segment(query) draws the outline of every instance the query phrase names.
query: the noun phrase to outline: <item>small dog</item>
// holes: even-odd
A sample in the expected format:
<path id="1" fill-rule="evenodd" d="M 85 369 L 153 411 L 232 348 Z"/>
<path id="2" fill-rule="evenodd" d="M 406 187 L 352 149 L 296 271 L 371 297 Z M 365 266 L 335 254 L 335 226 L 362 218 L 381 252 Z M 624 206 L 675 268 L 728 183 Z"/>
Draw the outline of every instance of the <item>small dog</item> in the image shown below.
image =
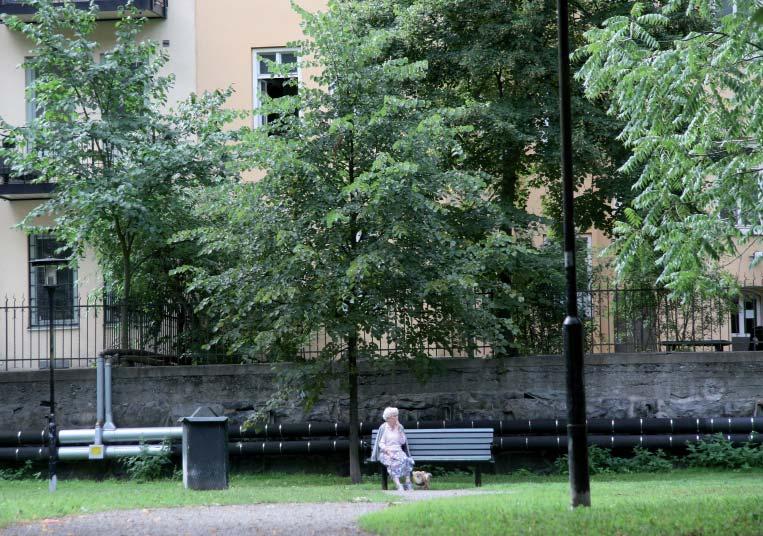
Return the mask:
<path id="1" fill-rule="evenodd" d="M 416 487 L 421 489 L 428 490 L 430 489 L 431 473 L 423 471 L 412 471 L 412 481 Z"/>

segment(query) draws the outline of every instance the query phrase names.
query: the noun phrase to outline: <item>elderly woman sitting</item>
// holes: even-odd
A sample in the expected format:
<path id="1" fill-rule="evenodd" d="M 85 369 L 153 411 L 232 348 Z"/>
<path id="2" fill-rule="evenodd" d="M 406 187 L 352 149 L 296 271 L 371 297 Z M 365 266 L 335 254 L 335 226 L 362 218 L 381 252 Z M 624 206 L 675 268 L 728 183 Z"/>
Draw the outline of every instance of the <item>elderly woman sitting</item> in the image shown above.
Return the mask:
<path id="1" fill-rule="evenodd" d="M 410 456 L 403 427 L 398 421 L 399 412 L 397 408 L 387 407 L 383 413 L 384 423 L 380 426 L 371 455 L 371 460 L 380 462 L 384 465 L 399 491 L 412 490 L 411 477 L 414 461 Z M 405 489 L 400 482 L 401 477 L 405 477 Z"/>

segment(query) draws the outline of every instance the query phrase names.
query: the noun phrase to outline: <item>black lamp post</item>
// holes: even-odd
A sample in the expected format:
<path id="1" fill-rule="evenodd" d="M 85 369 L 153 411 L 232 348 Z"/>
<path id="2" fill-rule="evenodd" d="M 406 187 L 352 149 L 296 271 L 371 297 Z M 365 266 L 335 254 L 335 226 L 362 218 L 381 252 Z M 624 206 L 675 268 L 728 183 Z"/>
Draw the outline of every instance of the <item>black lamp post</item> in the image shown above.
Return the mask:
<path id="1" fill-rule="evenodd" d="M 563 184 L 564 230 L 564 258 L 566 277 L 566 317 L 563 324 L 563 349 L 566 365 L 568 423 L 567 428 L 570 490 L 572 507 L 590 506 L 590 486 L 587 441 L 585 393 L 583 371 L 583 326 L 578 314 L 577 299 L 575 241 L 575 230 L 573 216 L 574 185 L 572 171 L 571 102 L 570 88 L 569 13 L 567 0 L 557 0 L 558 18 L 560 128 L 561 167 Z"/>
<path id="2" fill-rule="evenodd" d="M 55 384 L 54 380 L 55 358 L 55 317 L 54 299 L 57 286 L 57 272 L 58 266 L 66 261 L 60 261 L 56 262 L 52 259 L 45 259 L 51 262 L 44 265 L 44 286 L 48 294 L 49 350 L 49 393 L 48 440 L 49 462 L 49 492 L 55 492 L 57 485 L 56 465 L 57 461 L 57 432 L 55 416 Z"/>

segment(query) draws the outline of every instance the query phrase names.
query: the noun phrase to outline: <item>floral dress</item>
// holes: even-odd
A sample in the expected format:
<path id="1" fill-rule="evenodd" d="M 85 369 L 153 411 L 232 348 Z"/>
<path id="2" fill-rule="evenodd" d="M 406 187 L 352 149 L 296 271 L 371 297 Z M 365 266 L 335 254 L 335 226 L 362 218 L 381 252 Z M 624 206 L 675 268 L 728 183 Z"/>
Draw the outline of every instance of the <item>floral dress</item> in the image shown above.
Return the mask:
<path id="1" fill-rule="evenodd" d="M 406 454 L 402 447 L 406 442 L 406 437 L 400 425 L 394 430 L 385 425 L 379 440 L 379 461 L 386 466 L 389 474 L 393 477 L 400 478 L 409 476 L 413 468 L 414 460 Z"/>

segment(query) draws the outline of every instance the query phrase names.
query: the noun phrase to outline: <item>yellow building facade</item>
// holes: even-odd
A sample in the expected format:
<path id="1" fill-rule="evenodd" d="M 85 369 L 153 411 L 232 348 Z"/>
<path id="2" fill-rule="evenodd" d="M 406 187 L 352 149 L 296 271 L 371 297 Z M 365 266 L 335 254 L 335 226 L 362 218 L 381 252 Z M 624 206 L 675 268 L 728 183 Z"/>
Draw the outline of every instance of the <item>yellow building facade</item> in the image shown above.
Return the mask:
<path id="1" fill-rule="evenodd" d="M 275 83 L 257 68 L 261 59 L 289 59 L 288 43 L 302 38 L 298 17 L 287 0 L 175 0 L 170 4 L 164 0 L 134 0 L 134 4 L 148 20 L 140 37 L 161 43 L 170 56 L 165 71 L 174 75 L 175 83 L 168 96 L 170 106 L 194 93 L 230 87 L 235 91 L 227 106 L 241 110 L 250 110 L 257 106 L 259 91 L 273 91 Z M 44 292 L 40 279 L 45 262 L 57 245 L 46 236 L 31 237 L 17 226 L 33 208 L 51 195 L 53 185 L 32 183 L 27 179 L 11 178 L 9 169 L 0 161 L 0 370 L 38 368 L 48 354 L 48 323 Z M 78 260 L 76 269 L 59 271 L 59 290 L 71 307 L 62 307 L 55 318 L 56 358 L 62 359 L 65 366 L 87 366 L 97 353 L 115 342 L 116 323 L 109 321 L 108 312 L 91 304 L 102 301 L 103 279 L 92 255 Z M 0 117 L 12 125 L 25 125 L 29 119 L 29 104 L 25 89 L 31 75 L 21 65 L 30 54 L 31 44 L 0 23 Z M 126 0 L 98 0 L 100 11 L 95 38 L 106 50 L 113 42 L 113 26 L 119 8 L 127 4 Z M 33 9 L 11 0 L 0 0 L 0 13 L 14 15 L 29 21 L 33 16 Z M 324 0 L 304 0 L 300 5 L 309 10 L 317 10 L 326 4 Z M 60 295 L 55 301 L 57 308 L 62 304 Z M 76 2 L 85 9 L 89 2 Z"/>
<path id="2" fill-rule="evenodd" d="M 196 92 L 232 87 L 234 92 L 227 106 L 241 110 L 256 109 L 260 94 L 277 95 L 283 88 L 265 72 L 263 59 L 287 63 L 294 53 L 288 43 L 302 38 L 299 21 L 288 0 L 173 0 L 135 0 L 135 4 L 148 18 L 142 37 L 161 43 L 170 55 L 166 70 L 176 77 L 170 96 L 170 105 Z M 39 270 L 53 245 L 43 237 L 30 237 L 15 226 L 42 200 L 51 195 L 52 186 L 12 180 L 0 162 L 0 370 L 39 367 L 39 357 L 46 355 L 48 322 L 37 303 L 42 303 Z M 113 339 L 115 327 L 101 310 L 101 317 L 86 305 L 93 296 L 98 296 L 103 283 L 94 259 L 86 256 L 69 276 L 72 311 L 69 318 L 56 327 L 58 354 L 73 366 L 84 366 Z M 30 76 L 21 65 L 30 52 L 30 44 L 0 23 L 0 117 L 15 125 L 24 125 L 29 119 L 29 104 L 24 91 Z M 742 281 L 749 281 L 734 322 L 733 314 L 729 316 L 723 336 L 752 334 L 756 326 L 763 324 L 763 263 L 756 268 L 750 268 L 750 260 L 763 254 L 763 244 L 755 240 L 749 248 L 740 248 L 740 257 L 728 260 L 727 269 Z M 103 9 L 95 37 L 106 49 L 113 41 L 113 25 L 117 7 L 127 4 L 126 0 L 104 0 L 95 2 Z M 602 263 L 599 255 L 609 243 L 608 237 L 596 229 L 585 233 L 591 265 Z M 628 345 L 618 347 L 614 328 L 603 326 L 596 331 L 598 351 L 628 350 Z M 32 16 L 30 8 L 8 0 L 0 0 L 0 13 L 16 14 L 28 18 Z M 612 303 L 590 300 L 582 302 L 592 314 L 607 315 Z M 544 191 L 532 191 L 527 202 L 530 212 L 539 213 Z M 300 5 L 309 11 L 321 10 L 326 0 L 301 0 Z M 307 81 L 311 73 L 296 71 L 294 76 Z M 253 118 L 255 126 L 263 118 Z"/>

